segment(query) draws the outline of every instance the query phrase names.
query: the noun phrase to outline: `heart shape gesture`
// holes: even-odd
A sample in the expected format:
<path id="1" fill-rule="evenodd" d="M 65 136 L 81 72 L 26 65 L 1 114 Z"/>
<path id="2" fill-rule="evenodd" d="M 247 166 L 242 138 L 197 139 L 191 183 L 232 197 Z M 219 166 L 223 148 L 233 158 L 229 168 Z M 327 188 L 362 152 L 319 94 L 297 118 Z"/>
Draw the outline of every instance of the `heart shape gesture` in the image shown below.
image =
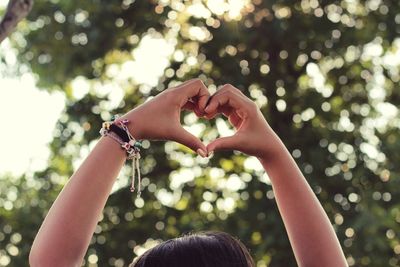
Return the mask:
<path id="1" fill-rule="evenodd" d="M 260 157 L 265 157 L 268 150 L 268 145 L 265 139 L 269 136 L 273 137 L 271 129 L 261 113 L 255 103 L 248 98 L 236 88 L 231 85 L 225 85 L 218 90 L 215 94 L 211 96 L 202 81 L 198 79 L 194 79 L 185 82 L 176 87 L 170 88 L 121 117 L 129 119 L 133 122 L 129 127 L 130 131 L 136 139 L 161 140 L 170 140 L 178 142 L 190 148 L 195 151 L 200 155 L 204 157 L 215 151 L 222 150 L 238 150 L 249 155 Z M 183 128 L 180 122 L 181 110 L 190 110 L 196 113 L 197 116 L 212 119 L 219 114 L 226 116 L 237 131 L 233 136 L 218 138 L 206 146 L 199 139 L 188 132 Z"/>
<path id="2" fill-rule="evenodd" d="M 210 152 L 222 149 L 234 149 L 258 157 L 270 178 L 277 204 L 293 248 L 293 251 L 300 266 L 348 266 L 340 245 L 329 219 L 309 185 L 289 153 L 278 137 L 272 130 L 255 104 L 237 89 L 230 85 L 225 85 L 213 95 L 209 95 L 208 90 L 200 80 L 192 80 L 165 91 L 121 117 L 132 122 L 127 124 L 131 134 L 137 139 L 151 139 L 174 140 L 189 147 L 203 156 Z M 65 186 L 48 213 L 33 243 L 29 257 L 30 266 L 79 266 L 85 254 L 94 230 L 111 190 L 116 177 L 127 156 L 112 140 L 102 138 Z M 216 139 L 206 147 L 199 139 L 184 130 L 180 122 L 180 114 L 183 109 L 191 110 L 201 117 L 211 119 L 220 114 L 225 115 L 237 131 L 233 136 Z M 187 267 L 186 261 L 176 261 L 176 252 L 158 254 L 163 244 L 144 254 L 132 266 L 137 266 L 154 256 L 162 261 Z M 225 262 L 217 257 L 215 247 L 221 247 L 230 260 L 238 251 L 226 252 L 227 248 L 232 246 L 231 241 L 225 244 L 221 241 L 227 237 L 215 238 L 217 243 L 213 244 L 208 241 L 200 246 L 210 255 L 210 262 Z M 242 266 L 253 266 L 251 258 L 235 260 Z M 189 256 L 189 263 L 201 258 L 200 254 L 192 253 L 195 257 Z M 135 157 L 133 169 L 138 168 L 139 157 Z M 183 250 L 192 250 L 198 248 L 189 246 Z M 182 252 L 181 245 L 176 245 L 177 249 Z"/>

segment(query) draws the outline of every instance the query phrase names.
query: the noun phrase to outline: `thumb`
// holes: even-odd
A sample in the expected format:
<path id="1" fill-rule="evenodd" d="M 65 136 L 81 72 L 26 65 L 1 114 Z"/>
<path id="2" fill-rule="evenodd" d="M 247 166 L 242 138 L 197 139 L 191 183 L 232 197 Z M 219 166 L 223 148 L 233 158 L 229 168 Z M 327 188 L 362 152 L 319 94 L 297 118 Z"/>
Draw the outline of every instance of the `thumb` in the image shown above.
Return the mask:
<path id="1" fill-rule="evenodd" d="M 180 130 L 177 130 L 172 139 L 172 140 L 180 143 L 188 147 L 200 155 L 200 156 L 205 157 L 206 155 L 206 151 L 207 151 L 206 147 L 199 138 L 198 138 L 187 131 L 182 127 Z"/>
<path id="2" fill-rule="evenodd" d="M 217 139 L 213 141 L 207 145 L 207 151 L 209 155 L 215 151 L 222 150 L 238 150 L 238 143 L 239 143 L 237 134 L 232 136 L 224 137 L 222 137 Z"/>

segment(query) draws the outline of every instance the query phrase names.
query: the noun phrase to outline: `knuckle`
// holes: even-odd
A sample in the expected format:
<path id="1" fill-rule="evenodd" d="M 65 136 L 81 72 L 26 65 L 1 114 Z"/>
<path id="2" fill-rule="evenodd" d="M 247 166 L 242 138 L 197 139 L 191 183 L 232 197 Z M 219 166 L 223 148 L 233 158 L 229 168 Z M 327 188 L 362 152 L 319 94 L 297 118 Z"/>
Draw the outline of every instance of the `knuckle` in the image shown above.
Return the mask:
<path id="1" fill-rule="evenodd" d="M 163 99 L 168 102 L 176 102 L 178 98 L 177 95 L 178 94 L 180 94 L 178 93 L 176 88 L 169 88 L 171 89 L 167 89 L 162 93 L 163 95 Z"/>
<path id="2" fill-rule="evenodd" d="M 176 89 L 174 88 L 169 88 L 165 90 L 164 90 L 162 94 L 163 94 L 163 97 L 170 97 L 174 94 Z"/>
<path id="3" fill-rule="evenodd" d="M 194 80 L 193 78 L 189 84 L 193 86 L 193 85 L 196 86 L 203 86 L 204 84 L 202 80 L 198 78 L 195 78 Z"/>
<path id="4" fill-rule="evenodd" d="M 249 98 L 247 101 L 248 105 L 248 110 L 251 112 L 258 112 L 259 109 L 257 105 L 253 100 L 252 102 Z"/>
<path id="5" fill-rule="evenodd" d="M 220 90 L 220 94 L 222 95 L 224 94 L 231 95 L 236 92 L 234 91 L 235 89 L 230 85 L 224 85 Z"/>
<path id="6" fill-rule="evenodd" d="M 219 91 L 224 91 L 229 90 L 229 88 L 230 84 L 225 84 L 221 86 L 220 85 Z"/>
<path id="7" fill-rule="evenodd" d="M 223 90 L 225 91 L 221 91 L 219 95 L 220 98 L 223 97 L 230 95 L 232 93 L 228 90 Z"/>
<path id="8" fill-rule="evenodd" d="M 231 92 L 235 91 L 235 87 L 234 86 L 230 84 L 226 84 L 225 87 L 226 85 L 226 90 L 231 91 Z"/>
<path id="9" fill-rule="evenodd" d="M 234 86 L 230 84 L 229 83 L 227 87 L 228 89 L 229 90 L 233 92 L 241 92 L 239 89 Z"/>
<path id="10" fill-rule="evenodd" d="M 220 93 L 216 99 L 216 104 L 220 104 L 225 103 L 230 101 L 232 97 L 232 92 L 228 91 L 224 91 Z"/>

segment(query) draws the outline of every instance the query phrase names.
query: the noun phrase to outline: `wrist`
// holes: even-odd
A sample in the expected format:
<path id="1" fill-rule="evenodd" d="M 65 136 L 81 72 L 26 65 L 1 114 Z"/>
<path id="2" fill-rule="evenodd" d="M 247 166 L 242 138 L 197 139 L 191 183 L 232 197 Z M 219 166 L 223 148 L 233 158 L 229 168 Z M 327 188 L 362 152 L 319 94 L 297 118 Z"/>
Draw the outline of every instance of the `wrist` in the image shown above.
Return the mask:
<path id="1" fill-rule="evenodd" d="M 257 157 L 262 164 L 267 164 L 278 159 L 282 157 L 287 150 L 285 146 L 277 134 L 271 129 L 264 140 L 265 140 L 266 145 L 262 147 L 262 150 L 259 157 Z"/>
<path id="2" fill-rule="evenodd" d="M 130 133 L 135 139 L 139 140 L 144 139 L 146 138 L 143 133 L 143 123 L 139 120 L 140 116 L 139 116 L 137 111 L 135 110 L 131 110 L 131 111 L 120 117 L 120 119 L 128 119 L 129 121 L 128 125 L 127 126 Z"/>

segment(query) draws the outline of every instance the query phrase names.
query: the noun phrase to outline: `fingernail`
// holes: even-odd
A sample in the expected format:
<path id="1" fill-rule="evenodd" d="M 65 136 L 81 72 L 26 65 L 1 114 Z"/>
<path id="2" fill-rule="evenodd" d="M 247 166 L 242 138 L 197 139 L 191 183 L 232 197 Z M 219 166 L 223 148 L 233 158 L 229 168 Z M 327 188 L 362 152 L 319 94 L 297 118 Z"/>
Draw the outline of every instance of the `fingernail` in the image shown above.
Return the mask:
<path id="1" fill-rule="evenodd" d="M 207 157 L 211 158 L 214 154 L 214 151 L 210 151 L 207 156 Z"/>
<path id="2" fill-rule="evenodd" d="M 203 158 L 207 156 L 207 154 L 203 149 L 199 148 L 198 150 L 197 148 L 197 152 L 196 150 L 197 154 L 199 154 L 202 158 L 203 156 Z"/>

